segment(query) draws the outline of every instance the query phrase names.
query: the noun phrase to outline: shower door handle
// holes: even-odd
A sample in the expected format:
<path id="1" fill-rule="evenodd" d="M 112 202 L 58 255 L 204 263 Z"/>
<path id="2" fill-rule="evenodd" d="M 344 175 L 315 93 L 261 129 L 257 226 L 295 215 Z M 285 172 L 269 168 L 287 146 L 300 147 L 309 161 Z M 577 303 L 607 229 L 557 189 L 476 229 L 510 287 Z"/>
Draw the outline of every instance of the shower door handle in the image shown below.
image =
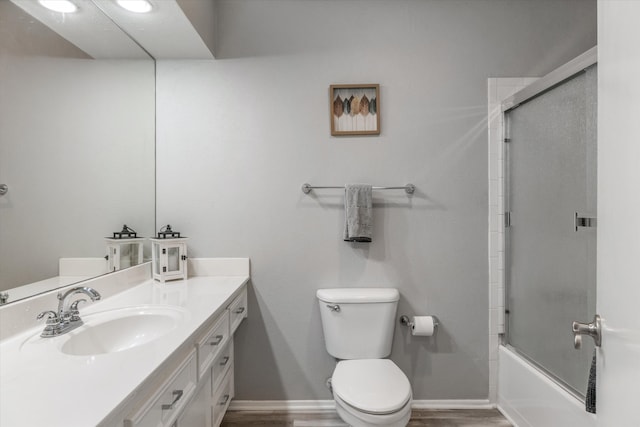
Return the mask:
<path id="1" fill-rule="evenodd" d="M 597 217 L 593 216 L 582 215 L 575 211 L 574 216 L 574 227 L 576 232 L 578 232 L 579 228 L 593 228 L 597 227 Z"/>
<path id="2" fill-rule="evenodd" d="M 601 320 L 600 316 L 596 314 L 592 323 L 582 323 L 574 321 L 572 324 L 572 328 L 574 336 L 574 349 L 581 349 L 582 340 L 582 336 L 585 335 L 591 336 L 594 340 L 596 347 L 601 347 Z"/>

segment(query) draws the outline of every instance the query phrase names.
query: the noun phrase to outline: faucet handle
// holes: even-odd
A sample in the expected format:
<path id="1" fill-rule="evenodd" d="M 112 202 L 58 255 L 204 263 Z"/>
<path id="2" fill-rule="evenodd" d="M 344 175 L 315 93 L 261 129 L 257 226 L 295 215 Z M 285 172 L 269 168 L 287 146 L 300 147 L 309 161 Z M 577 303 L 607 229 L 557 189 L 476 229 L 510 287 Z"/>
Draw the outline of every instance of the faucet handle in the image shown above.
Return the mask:
<path id="1" fill-rule="evenodd" d="M 86 299 L 78 299 L 71 304 L 69 312 L 70 316 L 70 321 L 80 321 L 78 305 L 83 302 L 86 302 Z"/>
<path id="2" fill-rule="evenodd" d="M 45 315 L 49 315 L 47 317 L 46 324 L 49 325 L 55 325 L 59 323 L 59 319 L 57 313 L 51 310 L 47 310 L 42 312 L 38 314 L 36 318 L 37 320 L 41 320 Z"/>

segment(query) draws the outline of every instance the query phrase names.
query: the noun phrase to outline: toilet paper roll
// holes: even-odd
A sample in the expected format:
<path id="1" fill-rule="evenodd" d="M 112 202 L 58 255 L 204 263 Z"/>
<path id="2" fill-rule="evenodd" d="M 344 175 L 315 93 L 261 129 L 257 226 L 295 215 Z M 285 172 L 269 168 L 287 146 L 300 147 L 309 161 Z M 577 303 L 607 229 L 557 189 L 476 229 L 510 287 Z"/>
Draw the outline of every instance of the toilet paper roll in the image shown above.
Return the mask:
<path id="1" fill-rule="evenodd" d="M 435 326 L 436 324 L 432 316 L 414 316 L 412 320 L 412 335 L 417 336 L 432 336 L 434 332 Z"/>

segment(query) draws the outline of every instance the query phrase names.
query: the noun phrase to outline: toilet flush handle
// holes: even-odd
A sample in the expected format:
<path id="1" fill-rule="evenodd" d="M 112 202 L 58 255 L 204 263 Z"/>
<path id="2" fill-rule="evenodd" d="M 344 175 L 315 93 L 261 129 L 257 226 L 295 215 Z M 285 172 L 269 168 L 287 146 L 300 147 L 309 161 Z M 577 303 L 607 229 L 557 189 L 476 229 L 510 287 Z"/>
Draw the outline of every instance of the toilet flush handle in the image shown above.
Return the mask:
<path id="1" fill-rule="evenodd" d="M 331 311 L 336 312 L 340 312 L 340 306 L 337 304 L 333 305 L 329 304 L 326 305 Z"/>

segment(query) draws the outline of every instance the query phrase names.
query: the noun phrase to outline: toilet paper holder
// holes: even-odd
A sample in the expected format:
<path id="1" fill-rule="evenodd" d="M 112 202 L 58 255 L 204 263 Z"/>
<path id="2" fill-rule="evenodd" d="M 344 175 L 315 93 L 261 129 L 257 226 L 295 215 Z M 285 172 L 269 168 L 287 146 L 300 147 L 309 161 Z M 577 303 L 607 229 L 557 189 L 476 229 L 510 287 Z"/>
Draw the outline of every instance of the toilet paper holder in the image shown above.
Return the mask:
<path id="1" fill-rule="evenodd" d="M 411 328 L 414 324 L 407 315 L 402 315 L 399 320 L 399 322 L 403 325 L 408 327 Z M 433 318 L 434 322 L 434 328 L 435 328 L 440 325 L 439 324 L 439 320 L 436 316 L 432 315 L 431 317 Z"/>

